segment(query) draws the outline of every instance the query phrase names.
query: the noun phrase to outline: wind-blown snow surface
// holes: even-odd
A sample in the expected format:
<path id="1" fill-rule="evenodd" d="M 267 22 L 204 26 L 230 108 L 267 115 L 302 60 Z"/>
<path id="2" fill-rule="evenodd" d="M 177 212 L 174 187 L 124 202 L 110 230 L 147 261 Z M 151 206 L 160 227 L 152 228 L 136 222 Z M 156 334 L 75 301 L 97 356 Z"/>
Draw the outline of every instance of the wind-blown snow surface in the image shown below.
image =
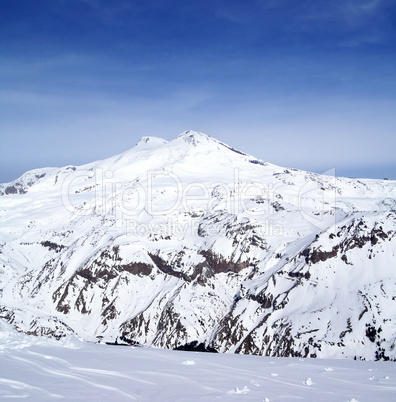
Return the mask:
<path id="1" fill-rule="evenodd" d="M 61 336 L 74 333 L 88 341 L 113 340 L 122 335 L 146 345 L 168 348 L 183 347 L 193 341 L 220 351 L 276 356 L 319 357 L 348 357 L 360 359 L 396 359 L 396 281 L 395 252 L 396 182 L 390 181 L 349 179 L 282 168 L 252 157 L 201 133 L 185 132 L 172 142 L 146 136 L 131 150 L 117 156 L 79 167 L 49 168 L 28 172 L 17 180 L 0 186 L 0 316 L 20 331 L 36 335 Z"/>
<path id="2" fill-rule="evenodd" d="M 164 401 L 218 400 L 243 401 L 287 401 L 291 400 L 320 401 L 393 401 L 396 391 L 396 362 L 365 362 L 349 360 L 304 359 L 300 358 L 276 358 L 257 356 L 174 351 L 148 348 L 117 347 L 98 344 L 83 343 L 71 336 L 59 341 L 29 337 L 15 332 L 11 333 L 2 324 L 0 336 L 0 398 L 5 399 L 23 398 L 27 400 L 48 401 L 60 400 L 121 401 L 137 400 Z"/>

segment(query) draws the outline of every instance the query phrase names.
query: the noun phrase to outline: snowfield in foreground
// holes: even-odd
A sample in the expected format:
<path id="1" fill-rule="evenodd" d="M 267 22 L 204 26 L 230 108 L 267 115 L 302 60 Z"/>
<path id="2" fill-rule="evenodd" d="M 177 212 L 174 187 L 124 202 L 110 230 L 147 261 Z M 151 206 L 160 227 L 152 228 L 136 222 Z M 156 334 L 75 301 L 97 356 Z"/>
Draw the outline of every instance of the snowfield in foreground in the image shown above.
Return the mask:
<path id="1" fill-rule="evenodd" d="M 64 338 L 60 341 L 29 336 L 10 331 L 2 325 L 0 335 L 0 399 L 22 398 L 35 401 L 72 400 L 107 401 L 148 400 L 175 401 L 187 400 L 286 401 L 296 400 L 317 401 L 393 401 L 396 394 L 396 362 L 366 362 L 362 361 L 290 358 L 274 358 L 257 356 L 174 351 L 151 348 L 120 347 L 79 342 L 75 337 Z"/>

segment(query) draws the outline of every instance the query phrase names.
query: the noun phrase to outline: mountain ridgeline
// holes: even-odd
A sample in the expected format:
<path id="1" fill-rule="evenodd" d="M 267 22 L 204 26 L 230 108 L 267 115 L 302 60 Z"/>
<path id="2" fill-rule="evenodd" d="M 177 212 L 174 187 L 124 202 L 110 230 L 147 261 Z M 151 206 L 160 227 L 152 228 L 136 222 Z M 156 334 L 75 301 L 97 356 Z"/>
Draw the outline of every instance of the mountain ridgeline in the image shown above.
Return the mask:
<path id="1" fill-rule="evenodd" d="M 139 344 L 166 348 L 283 356 L 396 360 L 396 183 L 392 181 L 341 178 L 279 167 L 246 154 L 202 133 L 188 131 L 171 141 L 150 137 L 143 137 L 134 148 L 120 155 L 78 167 L 44 168 L 28 172 L 13 182 L 0 185 L 0 317 L 27 334 L 58 337 L 73 333 L 84 340 L 98 342 L 132 339 Z"/>

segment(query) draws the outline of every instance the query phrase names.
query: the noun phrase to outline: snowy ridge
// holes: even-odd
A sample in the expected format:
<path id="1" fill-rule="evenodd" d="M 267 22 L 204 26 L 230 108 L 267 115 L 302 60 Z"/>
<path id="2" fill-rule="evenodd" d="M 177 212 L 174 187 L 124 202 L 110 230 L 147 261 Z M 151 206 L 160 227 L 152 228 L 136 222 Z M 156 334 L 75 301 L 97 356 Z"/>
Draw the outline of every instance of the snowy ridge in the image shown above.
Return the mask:
<path id="1" fill-rule="evenodd" d="M 0 317 L 25 333 L 60 337 L 73 333 L 86 340 L 94 341 L 113 340 L 124 335 L 143 344 L 168 348 L 185 347 L 194 342 L 220 351 L 277 356 L 348 357 L 360 359 L 395 359 L 396 325 L 395 246 L 396 182 L 390 181 L 339 178 L 279 167 L 252 157 L 202 133 L 187 131 L 172 141 L 144 136 L 134 148 L 119 155 L 79 167 L 51 168 L 28 172 L 12 183 L 0 184 Z"/>

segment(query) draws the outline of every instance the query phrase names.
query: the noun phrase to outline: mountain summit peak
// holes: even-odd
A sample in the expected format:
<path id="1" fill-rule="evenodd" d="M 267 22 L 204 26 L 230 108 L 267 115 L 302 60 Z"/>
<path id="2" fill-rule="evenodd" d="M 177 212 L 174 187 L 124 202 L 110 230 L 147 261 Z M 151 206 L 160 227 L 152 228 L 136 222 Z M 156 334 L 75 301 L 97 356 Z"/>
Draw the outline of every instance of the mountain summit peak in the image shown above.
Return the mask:
<path id="1" fill-rule="evenodd" d="M 146 145 L 163 145 L 167 143 L 167 141 L 163 139 L 158 137 L 144 136 L 137 142 L 139 143 L 135 144 L 139 146 Z"/>
<path id="2" fill-rule="evenodd" d="M 178 139 L 182 139 L 186 142 L 191 144 L 195 146 L 201 143 L 212 141 L 217 142 L 217 140 L 212 137 L 211 137 L 204 133 L 191 130 L 187 130 L 180 134 L 177 138 Z"/>
<path id="3" fill-rule="evenodd" d="M 208 135 L 201 132 L 196 131 L 192 130 L 186 130 L 177 137 L 183 138 L 186 137 L 209 137 Z"/>

